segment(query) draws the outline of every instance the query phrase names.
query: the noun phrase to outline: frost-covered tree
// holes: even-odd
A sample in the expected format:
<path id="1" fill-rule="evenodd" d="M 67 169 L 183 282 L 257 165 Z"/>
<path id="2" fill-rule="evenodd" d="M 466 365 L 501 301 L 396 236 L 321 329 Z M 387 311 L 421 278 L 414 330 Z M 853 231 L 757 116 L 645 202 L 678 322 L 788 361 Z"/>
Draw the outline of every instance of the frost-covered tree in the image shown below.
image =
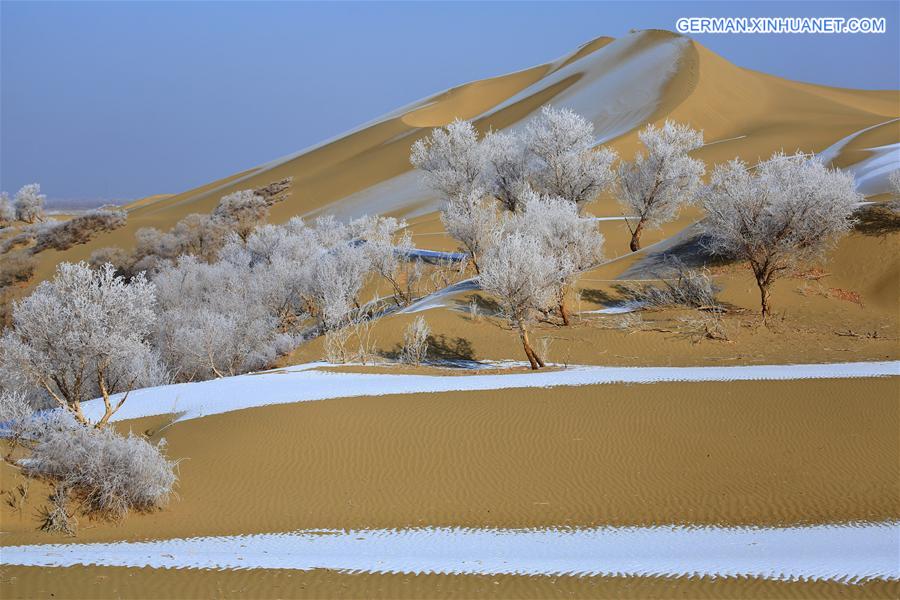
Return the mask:
<path id="1" fill-rule="evenodd" d="M 738 159 L 717 167 L 703 196 L 703 205 L 707 214 L 704 224 L 709 249 L 716 253 L 748 261 L 760 290 L 762 315 L 764 319 L 770 314 L 770 289 L 774 280 L 796 265 L 820 258 L 853 224 L 852 214 L 862 196 L 856 192 L 853 176 L 840 170 L 828 169 L 817 158 L 799 153 L 792 155 L 777 154 L 753 168 Z"/>
<path id="2" fill-rule="evenodd" d="M 482 183 L 488 193 L 498 199 L 507 210 L 515 212 L 519 209 L 520 197 L 527 185 L 529 174 L 529 162 L 528 149 L 522 136 L 518 134 L 491 131 L 481 141 L 483 158 Z"/>
<path id="3" fill-rule="evenodd" d="M 412 238 L 405 221 L 389 217 L 371 217 L 362 219 L 357 226 L 361 229 L 360 238 L 367 256 L 367 260 L 373 271 L 387 281 L 391 287 L 395 303 L 399 306 L 408 305 L 417 295 L 418 286 L 423 274 L 422 261 L 412 257 L 414 249 Z"/>
<path id="4" fill-rule="evenodd" d="M 593 219 L 580 215 L 575 204 L 560 197 L 542 196 L 529 189 L 522 196 L 524 208 L 518 226 L 527 234 L 537 239 L 541 247 L 539 254 L 533 260 L 550 261 L 553 265 L 556 279 L 555 298 L 561 317 L 565 325 L 571 324 L 565 302 L 566 296 L 578 274 L 601 261 L 604 239 L 597 229 L 596 223 Z"/>
<path id="5" fill-rule="evenodd" d="M 43 221 L 44 217 L 44 204 L 46 196 L 40 193 L 40 185 L 36 183 L 24 185 L 17 193 L 15 197 L 15 203 L 16 219 L 30 224 L 36 221 Z"/>
<path id="6" fill-rule="evenodd" d="M 422 171 L 429 186 L 444 199 L 467 194 L 478 184 L 482 176 L 484 162 L 477 132 L 470 122 L 457 119 L 445 127 L 435 129 L 429 137 L 417 141 L 413 144 L 410 160 L 413 166 Z"/>
<path id="7" fill-rule="evenodd" d="M 236 232 L 244 241 L 256 227 L 268 217 L 268 205 L 265 198 L 251 190 L 240 190 L 222 197 L 214 211 L 212 216 L 230 230 Z"/>
<path id="8" fill-rule="evenodd" d="M 480 188 L 475 188 L 468 193 L 450 198 L 444 204 L 441 214 L 441 220 L 448 234 L 459 242 L 462 250 L 466 251 L 470 256 L 476 272 L 480 272 L 479 261 L 481 256 L 490 242 L 492 233 L 497 226 L 498 218 L 494 204 L 484 193 Z"/>
<path id="9" fill-rule="evenodd" d="M 594 129 L 592 123 L 569 109 L 556 109 L 546 105 L 538 117 L 529 124 L 525 133 L 525 143 L 532 161 L 531 172 L 531 182 L 534 189 L 545 195 L 561 197 L 574 203 L 580 207 L 596 198 L 598 194 L 609 187 L 615 181 L 612 166 L 618 156 L 614 151 L 605 147 L 594 150 Z"/>
<path id="10" fill-rule="evenodd" d="M 111 264 L 94 271 L 84 263 L 61 263 L 54 278 L 39 285 L 32 294 L 16 304 L 13 310 L 13 324 L 0 341 L 0 362 L 5 364 L 4 371 L 14 371 L 22 384 L 45 392 L 60 406 L 71 412 L 80 423 L 88 424 L 81 408 L 81 402 L 98 395 L 102 397 L 106 412 L 95 425 L 101 429 L 124 403 L 131 389 L 161 382 L 164 376 L 149 340 L 155 317 L 154 311 L 155 295 L 154 286 L 141 275 L 128 282 L 115 275 Z M 110 396 L 120 392 L 125 394 L 113 404 Z"/>
<path id="11" fill-rule="evenodd" d="M 894 208 L 897 209 L 900 205 L 900 169 L 895 169 L 890 173 L 889 178 L 890 192 L 894 198 Z"/>
<path id="12" fill-rule="evenodd" d="M 8 226 L 16 220 L 16 211 L 14 206 L 7 193 L 5 192 L 0 192 L 0 228 Z"/>
<path id="13" fill-rule="evenodd" d="M 703 146 L 703 133 L 683 124 L 666 121 L 660 129 L 650 123 L 639 133 L 639 137 L 647 152 L 637 154 L 633 162 L 620 164 L 617 191 L 619 201 L 623 208 L 639 218 L 633 230 L 630 247 L 633 252 L 640 249 L 640 237 L 645 228 L 657 227 L 675 218 L 683 205 L 694 201 L 699 191 L 705 168 L 703 161 L 689 157 L 689 152 Z"/>
<path id="14" fill-rule="evenodd" d="M 158 291 L 158 313 L 157 342 L 163 359 L 177 380 L 185 381 L 233 375 L 268 366 L 289 341 L 279 334 L 277 317 L 265 302 L 266 290 L 247 262 L 220 261 L 210 264 L 186 254 L 172 264 L 165 265 L 153 279 Z"/>
<path id="15" fill-rule="evenodd" d="M 530 327 L 538 316 L 552 307 L 556 300 L 559 279 L 554 261 L 543 256 L 544 248 L 539 238 L 522 227 L 511 226 L 496 233 L 497 239 L 488 249 L 483 258 L 479 281 L 482 289 L 495 296 L 503 314 L 513 328 L 517 330 L 532 369 L 537 369 L 546 365 L 531 345 L 529 334 Z"/>

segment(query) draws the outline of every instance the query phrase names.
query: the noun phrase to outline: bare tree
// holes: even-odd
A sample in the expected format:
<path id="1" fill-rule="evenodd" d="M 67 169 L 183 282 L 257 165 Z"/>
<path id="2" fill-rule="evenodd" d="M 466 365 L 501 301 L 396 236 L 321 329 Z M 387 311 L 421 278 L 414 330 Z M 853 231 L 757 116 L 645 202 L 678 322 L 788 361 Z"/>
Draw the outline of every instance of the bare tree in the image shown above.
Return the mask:
<path id="1" fill-rule="evenodd" d="M 44 217 L 44 204 L 46 196 L 40 193 L 40 185 L 36 183 L 23 186 L 17 193 L 15 199 L 16 219 L 30 224 L 36 221 L 43 221 Z"/>
<path id="2" fill-rule="evenodd" d="M 431 136 L 417 141 L 413 144 L 410 160 L 413 166 L 422 171 L 429 186 L 445 199 L 468 194 L 479 182 L 482 176 L 483 164 L 482 149 L 479 144 L 477 131 L 470 122 L 457 119 L 445 127 L 433 130 Z"/>
<path id="3" fill-rule="evenodd" d="M 777 154 L 753 168 L 737 158 L 714 169 L 709 188 L 704 192 L 703 205 L 707 214 L 704 224 L 709 249 L 718 254 L 734 257 L 749 262 L 760 291 L 762 316 L 765 320 L 770 314 L 770 289 L 774 280 L 792 267 L 821 257 L 853 225 L 852 214 L 862 196 L 856 192 L 853 176 L 839 170 L 828 169 L 816 157 L 798 153 L 791 155 Z"/>
<path id="4" fill-rule="evenodd" d="M 17 370 L 22 381 L 45 392 L 61 407 L 71 412 L 80 423 L 88 424 L 80 405 L 85 400 L 100 394 L 106 410 L 95 426 L 101 429 L 125 401 L 131 388 L 159 383 L 163 378 L 159 363 L 149 343 L 149 338 L 154 321 L 155 288 L 141 274 L 128 283 L 114 274 L 113 266 L 107 265 L 94 272 L 86 263 L 61 263 L 53 280 L 42 282 L 31 295 L 15 305 L 13 312 L 13 327 L 2 337 L 0 361 Z M 113 405 L 111 396 L 119 392 L 125 392 Z"/>
<path id="5" fill-rule="evenodd" d="M 533 163 L 531 167 L 531 185 L 542 194 L 561 197 L 574 203 L 580 207 L 594 200 L 598 194 L 609 187 L 615 181 L 612 166 L 618 155 L 611 149 L 604 147 L 594 150 L 594 137 L 593 124 L 569 109 L 556 109 L 546 105 L 536 120 L 531 122 L 525 131 L 525 143 Z"/>
<path id="6" fill-rule="evenodd" d="M 513 226 L 496 233 L 497 239 L 485 253 L 479 278 L 482 289 L 496 296 L 502 312 L 511 326 L 517 330 L 532 369 L 544 367 L 545 363 L 532 347 L 529 337 L 529 329 L 539 314 L 549 309 L 554 304 L 558 282 L 557 265 L 542 255 L 544 249 L 539 239 L 523 228 Z"/>
<path id="7" fill-rule="evenodd" d="M 619 165 L 617 198 L 624 209 L 637 215 L 638 221 L 632 232 L 630 247 L 633 252 L 640 249 L 640 237 L 645 228 L 656 227 L 675 218 L 683 205 L 694 201 L 699 189 L 701 178 L 705 171 L 704 162 L 689 157 L 689 152 L 703 146 L 703 134 L 683 124 L 678 124 L 667 120 L 660 129 L 649 123 L 638 135 L 646 149 L 646 153 L 639 153 L 633 162 Z"/>

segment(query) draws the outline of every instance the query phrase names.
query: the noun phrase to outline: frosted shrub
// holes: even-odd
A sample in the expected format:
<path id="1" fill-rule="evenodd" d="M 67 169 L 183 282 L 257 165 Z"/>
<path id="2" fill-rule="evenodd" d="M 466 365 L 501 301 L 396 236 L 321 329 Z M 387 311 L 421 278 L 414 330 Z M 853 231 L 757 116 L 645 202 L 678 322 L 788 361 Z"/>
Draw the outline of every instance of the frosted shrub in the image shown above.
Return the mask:
<path id="1" fill-rule="evenodd" d="M 17 193 L 15 197 L 15 207 L 16 219 L 30 224 L 44 219 L 44 204 L 46 196 L 40 193 L 40 184 L 34 183 L 23 186 Z"/>
<path id="2" fill-rule="evenodd" d="M 555 263 L 543 256 L 543 247 L 539 239 L 522 228 L 513 228 L 509 231 L 495 234 L 497 238 L 485 254 L 479 279 L 482 289 L 496 297 L 503 315 L 512 327 L 517 330 L 532 369 L 546 366 L 541 357 L 536 354 L 529 340 L 529 329 L 538 315 L 553 306 L 556 296 L 558 277 Z"/>
<path id="3" fill-rule="evenodd" d="M 786 155 L 778 153 L 753 168 L 738 159 L 716 167 L 702 201 L 708 217 L 702 222 L 711 252 L 749 262 L 761 294 L 761 311 L 764 320 L 770 313 L 770 289 L 773 281 L 797 265 L 821 258 L 852 225 L 852 213 L 863 197 L 856 192 L 853 176 L 839 170 L 828 169 L 815 157 L 802 154 Z"/>
<path id="4" fill-rule="evenodd" d="M 674 276 L 662 280 L 661 286 L 653 285 L 623 285 L 623 290 L 630 300 L 649 307 L 665 307 L 680 306 L 690 308 L 714 308 L 718 306 L 717 295 L 722 289 L 712 279 L 707 269 L 688 269 L 680 262 L 676 262 L 674 266 Z"/>
<path id="5" fill-rule="evenodd" d="M 37 265 L 37 260 L 26 251 L 18 251 L 4 256 L 0 262 L 0 288 L 10 286 L 16 283 L 28 281 L 32 277 Z"/>
<path id="6" fill-rule="evenodd" d="M 419 365 L 424 362 L 427 355 L 428 345 L 427 340 L 430 333 L 430 328 L 424 318 L 420 316 L 411 322 L 407 327 L 404 333 L 403 344 L 401 355 L 401 361 L 408 364 Z"/>
<path id="7" fill-rule="evenodd" d="M 229 229 L 239 235 L 245 241 L 255 227 L 268 217 L 268 204 L 263 197 L 250 190 L 241 190 L 222 197 L 212 216 L 221 222 Z"/>
<path id="8" fill-rule="evenodd" d="M 532 186 L 542 194 L 564 198 L 580 207 L 594 200 L 599 193 L 609 187 L 615 181 L 612 166 L 617 157 L 615 151 L 604 147 L 594 151 L 594 137 L 593 124 L 569 109 L 555 109 L 546 105 L 542 110 L 538 118 L 530 123 L 525 134 L 525 142 L 533 161 Z"/>
<path id="9" fill-rule="evenodd" d="M 192 256 L 183 256 L 175 264 L 164 266 L 153 280 L 158 289 L 159 315 L 156 338 L 163 359 L 178 380 L 186 381 L 234 375 L 267 366 L 275 359 L 278 336 L 278 318 L 264 305 L 264 291 L 248 266 L 223 261 L 212 264 L 205 263 Z"/>
<path id="10" fill-rule="evenodd" d="M 122 519 L 130 510 L 145 511 L 157 509 L 166 504 L 176 481 L 175 463 L 166 459 L 162 454 L 163 443 L 154 445 L 137 435 L 122 436 L 111 429 L 98 430 L 87 427 L 75 420 L 71 412 L 56 411 L 31 418 L 23 438 L 27 439 L 30 454 L 17 462 L 28 476 L 48 479 L 56 484 L 57 490 L 69 491 L 79 501 L 83 512 L 114 519 Z"/>
<path id="11" fill-rule="evenodd" d="M 41 229 L 36 236 L 36 245 L 31 249 L 32 253 L 38 253 L 46 249 L 65 250 L 73 246 L 86 243 L 98 233 L 115 230 L 125 225 L 127 218 L 127 213 L 123 210 L 110 210 L 98 209 L 59 223 L 55 223 L 48 227 Z"/>
<path id="12" fill-rule="evenodd" d="M 159 383 L 165 378 L 157 358 L 148 341 L 155 322 L 155 289 L 141 274 L 128 283 L 115 274 L 111 264 L 96 271 L 84 264 L 61 263 L 53 280 L 42 282 L 30 296 L 15 304 L 13 311 L 13 325 L 0 340 L 0 363 L 14 371 L 22 382 L 49 395 L 59 406 L 71 412 L 80 423 L 88 423 L 81 410 L 81 401 L 101 395 L 106 411 L 96 425 L 101 428 L 122 405 L 132 388 Z M 119 392 L 125 393 L 113 404 L 111 396 Z"/>
<path id="13" fill-rule="evenodd" d="M 659 227 L 663 223 L 674 220 L 683 205 L 695 201 L 705 169 L 704 162 L 689 157 L 689 152 L 703 146 L 703 134 L 685 125 L 666 121 L 660 129 L 650 124 L 639 133 L 639 137 L 647 153 L 639 153 L 631 163 L 624 163 L 619 166 L 617 195 L 622 208 L 639 218 L 633 230 L 630 245 L 632 251 L 640 250 L 640 237 L 645 228 Z"/>

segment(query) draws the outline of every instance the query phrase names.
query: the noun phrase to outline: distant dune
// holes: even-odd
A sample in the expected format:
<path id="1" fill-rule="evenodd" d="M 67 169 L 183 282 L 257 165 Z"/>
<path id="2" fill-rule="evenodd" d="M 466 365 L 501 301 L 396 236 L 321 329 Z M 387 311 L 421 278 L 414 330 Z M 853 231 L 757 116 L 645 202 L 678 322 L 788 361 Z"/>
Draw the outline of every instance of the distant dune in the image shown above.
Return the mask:
<path id="1" fill-rule="evenodd" d="M 599 143 L 608 143 L 629 158 L 637 148 L 636 130 L 647 122 L 673 118 L 703 129 L 709 144 L 695 154 L 711 164 L 739 156 L 752 160 L 782 148 L 819 152 L 850 135 L 900 117 L 900 92 L 847 90 L 795 82 L 738 67 L 686 37 L 665 31 L 649 30 L 619 38 L 599 37 L 558 60 L 513 73 L 461 85 L 405 106 L 337 138 L 179 194 L 154 196 L 129 204 L 128 226 L 63 253 L 43 253 L 38 278 L 49 276 L 58 261 L 86 259 L 95 249 L 107 246 L 131 247 L 136 229 L 148 226 L 167 228 L 191 212 L 211 212 L 220 197 L 235 190 L 261 186 L 289 175 L 295 179 L 290 199 L 272 208 L 271 221 L 280 223 L 296 215 L 311 216 L 328 212 L 344 218 L 379 213 L 414 218 L 414 232 L 440 234 L 433 225 L 437 202 L 411 170 L 408 158 L 411 143 L 456 118 L 472 119 L 481 130 L 515 128 L 546 103 L 571 108 L 594 121 Z M 835 158 L 835 164 L 846 166 L 868 159 L 873 152 L 870 148 L 899 142 L 900 124 L 895 121 L 852 140 Z M 597 215 L 619 215 L 618 208 L 610 198 L 603 198 L 591 208 Z M 865 192 L 875 195 L 885 190 L 884 176 L 866 184 Z M 697 214 L 689 211 L 671 227 L 680 228 Z M 438 246 L 453 246 L 447 239 L 433 239 Z"/>

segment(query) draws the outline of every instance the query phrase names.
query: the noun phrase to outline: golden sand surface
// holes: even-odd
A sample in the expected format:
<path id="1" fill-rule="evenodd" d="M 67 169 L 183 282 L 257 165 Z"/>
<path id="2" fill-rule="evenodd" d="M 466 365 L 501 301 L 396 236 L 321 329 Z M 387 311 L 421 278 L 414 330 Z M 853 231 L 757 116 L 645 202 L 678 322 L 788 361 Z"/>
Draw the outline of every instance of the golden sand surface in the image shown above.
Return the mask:
<path id="1" fill-rule="evenodd" d="M 392 528 L 430 526 L 521 528 L 548 526 L 651 525 L 675 524 L 778 525 L 900 519 L 900 378 L 609 385 L 362 397 L 260 407 L 166 425 L 166 416 L 116 424 L 121 430 L 149 431 L 154 439 L 165 436 L 168 456 L 180 460 L 178 496 L 165 511 L 130 516 L 119 525 L 88 521 L 79 529 L 77 542 L 153 539 L 330 528 Z M 33 483 L 28 505 L 20 512 L 2 506 L 2 545 L 61 542 L 67 539 L 37 531 L 33 515 L 47 494 Z M 3 464 L 3 489 L 10 489 L 20 481 L 12 467 Z"/>
<path id="2" fill-rule="evenodd" d="M 46 569 L 35 567 L 2 567 L 0 571 L 3 598 L 29 600 L 40 598 L 72 599 L 142 598 L 151 599 L 220 598 L 371 598 L 376 599 L 473 598 L 520 599 L 585 598 L 657 599 L 730 598 L 783 598 L 812 599 L 897 598 L 900 594 L 900 583 L 879 581 L 850 585 L 834 582 L 798 581 L 787 582 L 752 578 L 577 577 L 567 576 L 506 576 L 375 574 L 352 574 L 326 570 L 307 571 L 271 570 L 209 571 L 189 569 L 147 569 L 104 567 L 77 567 Z"/>

